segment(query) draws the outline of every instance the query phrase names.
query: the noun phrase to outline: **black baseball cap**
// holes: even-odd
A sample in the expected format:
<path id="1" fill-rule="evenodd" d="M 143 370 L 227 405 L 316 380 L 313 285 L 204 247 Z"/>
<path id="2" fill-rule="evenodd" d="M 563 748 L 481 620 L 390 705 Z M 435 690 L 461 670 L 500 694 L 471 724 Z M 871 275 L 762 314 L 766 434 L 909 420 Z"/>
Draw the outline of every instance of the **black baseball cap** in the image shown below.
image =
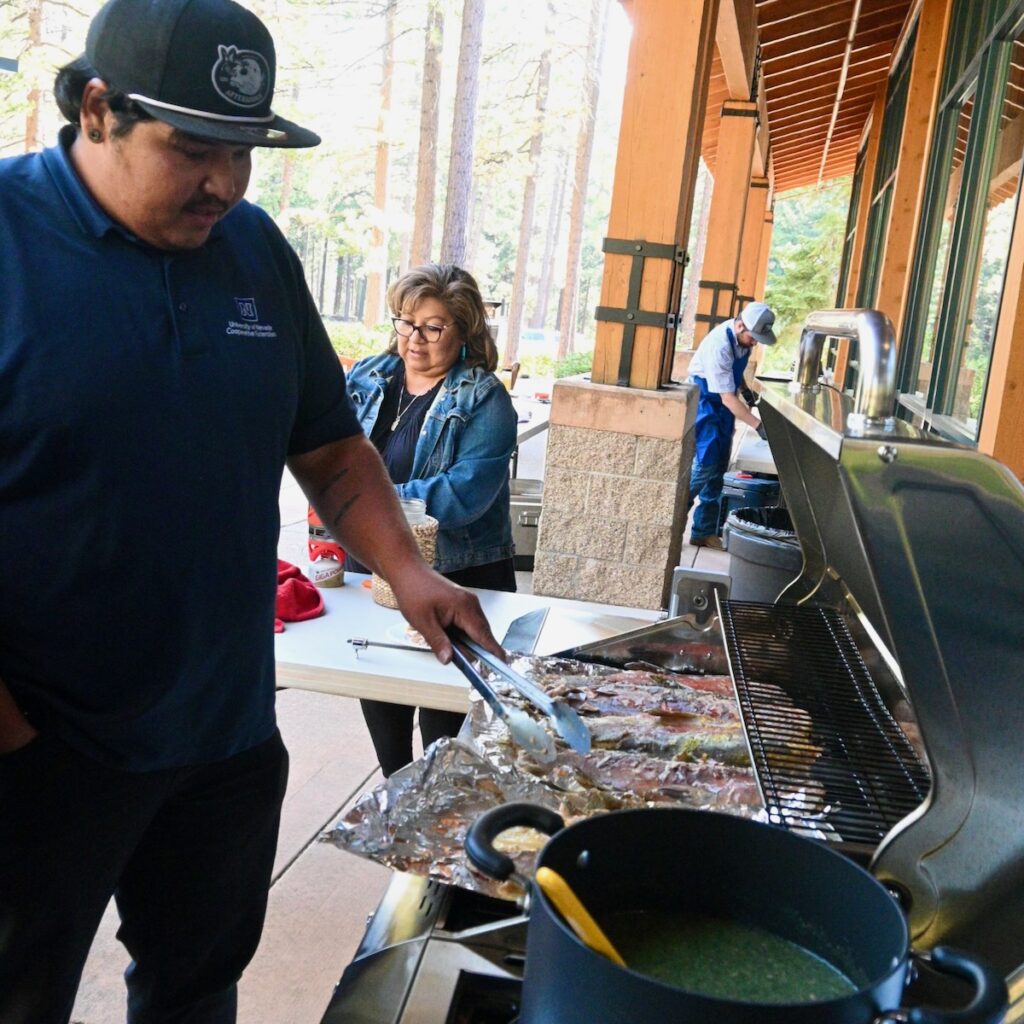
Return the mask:
<path id="1" fill-rule="evenodd" d="M 251 12 L 231 0 L 108 0 L 92 20 L 86 42 L 85 59 L 110 87 L 127 95 L 155 118 L 188 133 L 210 140 L 253 146 L 295 148 L 316 146 L 321 141 L 318 135 L 274 114 L 271 108 L 275 82 L 276 62 L 273 41 L 264 24 Z"/>

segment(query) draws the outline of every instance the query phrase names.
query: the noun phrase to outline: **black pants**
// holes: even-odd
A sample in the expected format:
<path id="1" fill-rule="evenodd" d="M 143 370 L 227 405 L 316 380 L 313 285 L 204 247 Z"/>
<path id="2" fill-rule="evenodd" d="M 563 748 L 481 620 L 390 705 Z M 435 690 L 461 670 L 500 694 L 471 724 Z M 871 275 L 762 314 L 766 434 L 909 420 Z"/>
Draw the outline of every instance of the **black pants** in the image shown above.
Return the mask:
<path id="1" fill-rule="evenodd" d="M 410 762 L 413 756 L 412 736 L 415 707 L 363 699 L 360 704 L 382 772 L 386 778 Z M 445 577 L 463 586 L 507 592 L 516 592 L 516 583 L 513 559 L 508 559 L 445 573 Z M 465 714 L 425 708 L 419 708 L 420 733 L 424 749 L 438 738 L 457 735 L 465 718 Z"/>
<path id="2" fill-rule="evenodd" d="M 289 759 L 279 736 L 225 761 L 209 765 L 145 773 L 119 772 L 96 763 L 46 732 L 24 748 L 0 759 L 0 1020 L 5 1024 L 67 1024 L 86 957 L 107 903 L 114 893 L 121 921 L 118 936 L 133 959 L 126 973 L 129 1024 L 232 1024 L 236 1017 L 236 982 L 257 948 L 263 925 Z"/>

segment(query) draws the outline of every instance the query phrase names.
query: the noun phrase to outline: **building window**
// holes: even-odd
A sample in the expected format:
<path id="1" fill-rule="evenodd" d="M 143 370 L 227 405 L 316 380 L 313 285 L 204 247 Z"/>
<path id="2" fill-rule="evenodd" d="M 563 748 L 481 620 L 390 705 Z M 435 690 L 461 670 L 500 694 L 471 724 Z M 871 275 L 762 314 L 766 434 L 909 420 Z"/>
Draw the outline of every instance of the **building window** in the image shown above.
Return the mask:
<path id="1" fill-rule="evenodd" d="M 968 443 L 977 443 L 1018 197 L 1024 142 L 1024 2 L 1001 0 L 957 0 L 947 47 L 940 108 L 931 153 L 924 213 L 917 244 L 914 278 L 900 346 L 899 382 L 903 405 L 944 437 Z"/>
<path id="2" fill-rule="evenodd" d="M 994 148 L 982 216 L 981 240 L 971 276 L 966 283 L 966 331 L 961 345 L 951 353 L 951 362 L 956 368 L 956 385 L 951 398 L 951 415 L 976 441 L 989 369 L 1019 189 L 1021 159 L 1024 149 L 1024 112 L 1020 104 L 1024 86 L 1024 42 L 1020 36 L 1012 42 L 1009 77 L 995 134 Z"/>
<path id="3" fill-rule="evenodd" d="M 915 25 L 889 78 L 886 101 L 874 178 L 871 209 L 866 230 L 856 304 L 860 307 L 874 307 L 885 239 L 888 232 L 892 195 L 899 158 L 902 133 L 906 110 L 909 80 L 917 31 Z"/>
<path id="4" fill-rule="evenodd" d="M 944 149 L 950 162 L 943 175 L 947 185 L 942 203 L 935 259 L 935 269 L 928 297 L 927 314 L 921 347 L 921 356 L 914 393 L 919 399 L 927 400 L 932 379 L 936 338 L 949 269 L 950 243 L 963 180 L 964 158 L 974 105 L 972 95 L 961 102 L 959 111 L 950 114 L 950 121 L 954 126 L 951 144 Z"/>

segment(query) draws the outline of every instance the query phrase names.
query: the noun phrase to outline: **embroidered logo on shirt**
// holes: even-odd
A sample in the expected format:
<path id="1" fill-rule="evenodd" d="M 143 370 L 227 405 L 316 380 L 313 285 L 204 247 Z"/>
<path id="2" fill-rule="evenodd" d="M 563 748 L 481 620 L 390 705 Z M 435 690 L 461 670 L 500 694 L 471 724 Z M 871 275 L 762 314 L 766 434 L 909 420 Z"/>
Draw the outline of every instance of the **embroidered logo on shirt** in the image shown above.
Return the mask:
<path id="1" fill-rule="evenodd" d="M 211 76 L 215 90 L 225 99 L 238 106 L 249 108 L 259 105 L 267 99 L 271 85 L 271 77 L 266 59 L 258 52 L 251 50 L 240 50 L 235 46 L 218 45 L 218 59 L 212 69 Z"/>
<path id="2" fill-rule="evenodd" d="M 228 320 L 226 334 L 232 336 L 267 339 L 276 338 L 277 334 L 271 324 L 260 324 L 255 299 L 251 297 L 235 297 L 234 301 L 242 321 Z"/>

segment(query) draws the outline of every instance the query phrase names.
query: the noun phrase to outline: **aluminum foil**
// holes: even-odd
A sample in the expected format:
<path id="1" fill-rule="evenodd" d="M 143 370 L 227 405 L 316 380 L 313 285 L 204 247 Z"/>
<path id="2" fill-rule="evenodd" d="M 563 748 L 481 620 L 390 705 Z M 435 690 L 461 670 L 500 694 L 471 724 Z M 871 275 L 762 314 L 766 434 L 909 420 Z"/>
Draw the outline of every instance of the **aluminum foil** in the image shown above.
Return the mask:
<path id="1" fill-rule="evenodd" d="M 321 838 L 349 851 L 392 867 L 492 895 L 514 896 L 514 888 L 479 874 L 464 855 L 465 836 L 471 824 L 489 808 L 512 801 L 534 802 L 558 812 L 568 822 L 611 810 L 674 805 L 727 811 L 753 817 L 764 817 L 752 770 L 699 759 L 684 761 L 649 756 L 639 750 L 595 749 L 584 756 L 570 749 L 555 735 L 557 755 L 554 764 L 541 765 L 512 744 L 506 728 L 474 693 L 469 714 L 457 739 L 440 739 L 421 757 L 357 800 L 352 809 Z M 589 681 L 611 692 L 624 673 L 620 669 L 557 658 L 517 657 L 512 666 L 552 693 L 562 693 Z M 506 833 L 497 844 L 515 860 L 519 875 L 532 875 L 534 858 L 548 837 L 525 829 Z M 627 676 L 666 691 L 661 706 L 671 702 L 676 677 L 671 672 Z M 488 673 L 508 704 L 522 708 L 547 723 L 534 708 Z M 707 706 L 735 714 L 735 704 L 712 695 Z M 585 720 L 595 727 L 601 714 L 583 708 Z"/>

